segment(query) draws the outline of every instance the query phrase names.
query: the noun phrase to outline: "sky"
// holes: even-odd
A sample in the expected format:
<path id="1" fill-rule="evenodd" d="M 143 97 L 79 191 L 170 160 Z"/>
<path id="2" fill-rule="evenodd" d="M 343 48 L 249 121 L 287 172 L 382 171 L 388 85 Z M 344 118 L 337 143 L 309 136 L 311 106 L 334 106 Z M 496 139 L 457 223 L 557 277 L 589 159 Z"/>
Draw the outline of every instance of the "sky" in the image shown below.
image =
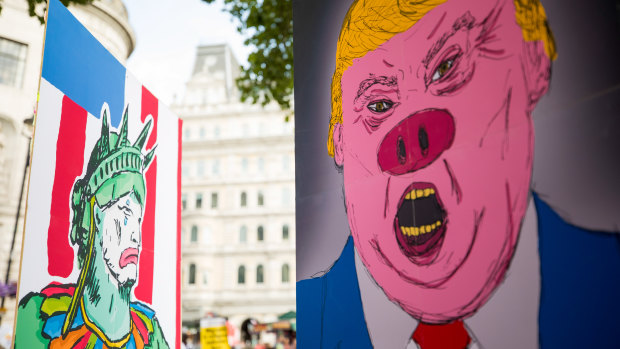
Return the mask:
<path id="1" fill-rule="evenodd" d="M 196 54 L 196 50 L 199 45 L 228 43 L 237 59 L 243 66 L 251 49 L 243 45 L 244 38 L 236 31 L 236 20 L 227 12 L 223 12 L 223 2 L 219 0 L 210 5 L 200 0 L 124 0 L 128 12 L 130 24 L 135 32 L 136 46 L 126 65 L 129 70 L 157 97 L 167 105 L 171 105 L 176 98 L 181 102 L 185 84 L 191 76 Z"/>

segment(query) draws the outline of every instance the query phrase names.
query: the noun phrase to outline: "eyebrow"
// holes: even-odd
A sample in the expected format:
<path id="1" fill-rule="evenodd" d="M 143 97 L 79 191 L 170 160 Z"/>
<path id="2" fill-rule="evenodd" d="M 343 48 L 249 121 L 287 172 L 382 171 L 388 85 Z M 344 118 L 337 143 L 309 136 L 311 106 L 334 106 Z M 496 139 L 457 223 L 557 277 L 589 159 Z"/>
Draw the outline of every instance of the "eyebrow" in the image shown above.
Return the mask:
<path id="1" fill-rule="evenodd" d="M 442 48 L 448 39 L 454 35 L 459 30 L 463 28 L 471 29 L 475 23 L 475 19 L 468 10 L 466 13 L 456 19 L 452 25 L 449 31 L 444 32 L 444 34 L 438 39 L 435 42 L 431 48 L 428 52 L 426 58 L 421 62 L 427 67 L 429 63 L 434 57 Z M 434 35 L 434 33 L 437 28 L 432 31 Z"/>
<path id="2" fill-rule="evenodd" d="M 119 209 L 125 212 L 127 212 L 127 211 L 133 215 L 133 211 L 127 206 L 119 204 Z"/>
<path id="3" fill-rule="evenodd" d="M 380 84 L 388 87 L 397 86 L 397 80 L 396 76 L 375 76 L 371 74 L 371 77 L 364 80 L 360 83 L 355 99 L 356 100 L 366 91 L 371 87 L 376 84 Z"/>

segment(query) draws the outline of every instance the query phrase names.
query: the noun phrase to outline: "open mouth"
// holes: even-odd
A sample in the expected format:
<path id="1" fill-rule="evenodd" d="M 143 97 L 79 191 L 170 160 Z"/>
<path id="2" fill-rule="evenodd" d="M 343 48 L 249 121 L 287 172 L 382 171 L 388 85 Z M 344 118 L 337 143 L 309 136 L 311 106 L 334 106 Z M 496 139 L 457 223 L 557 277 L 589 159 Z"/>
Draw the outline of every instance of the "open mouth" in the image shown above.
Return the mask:
<path id="1" fill-rule="evenodd" d="M 123 268 L 129 264 L 136 264 L 137 266 L 138 260 L 138 250 L 135 248 L 126 248 L 122 253 L 119 261 L 119 265 L 122 269 Z"/>
<path id="2" fill-rule="evenodd" d="M 409 186 L 402 195 L 394 222 L 397 239 L 401 248 L 407 256 L 416 258 L 416 261 L 422 261 L 418 258 L 433 257 L 441 245 L 446 228 L 447 216 L 440 199 L 436 187 L 430 183 L 425 183 L 417 182 Z"/>

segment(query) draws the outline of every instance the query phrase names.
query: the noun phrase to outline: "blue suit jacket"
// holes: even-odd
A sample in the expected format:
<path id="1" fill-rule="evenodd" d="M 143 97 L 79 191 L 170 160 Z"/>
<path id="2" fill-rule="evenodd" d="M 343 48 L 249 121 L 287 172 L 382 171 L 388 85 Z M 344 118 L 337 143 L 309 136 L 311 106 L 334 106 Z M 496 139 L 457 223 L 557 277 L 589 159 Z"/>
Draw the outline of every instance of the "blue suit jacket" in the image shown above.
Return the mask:
<path id="1" fill-rule="evenodd" d="M 541 348 L 620 348 L 620 235 L 586 230 L 568 224 L 561 218 L 544 202 L 534 194 L 534 200 L 538 216 L 539 249 L 541 264 L 541 292 L 539 314 L 539 338 Z M 322 277 L 299 281 L 297 285 L 297 341 L 300 348 L 372 348 L 363 312 L 359 287 L 355 269 L 353 241 L 350 236 L 341 255 L 329 271 Z"/>

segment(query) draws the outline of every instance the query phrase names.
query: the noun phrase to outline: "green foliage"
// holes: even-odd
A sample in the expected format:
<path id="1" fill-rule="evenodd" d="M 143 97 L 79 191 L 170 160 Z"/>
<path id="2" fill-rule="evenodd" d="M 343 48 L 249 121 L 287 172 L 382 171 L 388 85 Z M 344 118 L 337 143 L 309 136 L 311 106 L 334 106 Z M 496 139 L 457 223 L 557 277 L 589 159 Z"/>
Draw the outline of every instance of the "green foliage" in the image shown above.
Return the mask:
<path id="1" fill-rule="evenodd" d="M 45 24 L 45 12 L 48 6 L 42 7 L 42 14 L 37 13 L 37 6 L 40 4 L 47 4 L 47 0 L 26 0 L 28 4 L 28 9 L 30 17 L 35 17 L 39 20 L 41 24 Z M 69 6 L 71 4 L 89 4 L 94 0 L 60 0 L 65 6 Z M 0 0 L 0 14 L 2 10 L 2 0 Z"/>
<path id="2" fill-rule="evenodd" d="M 260 102 L 264 105 L 274 100 L 285 110 L 290 110 L 293 88 L 293 34 L 292 11 L 292 0 L 224 0 L 225 10 L 238 20 L 237 31 L 249 37 L 245 40 L 244 44 L 255 48 L 248 58 L 249 66 L 242 68 L 241 75 L 236 82 L 242 94 L 241 101 L 250 100 L 254 103 Z M 208 3 L 212 3 L 216 0 L 202 0 Z"/>

